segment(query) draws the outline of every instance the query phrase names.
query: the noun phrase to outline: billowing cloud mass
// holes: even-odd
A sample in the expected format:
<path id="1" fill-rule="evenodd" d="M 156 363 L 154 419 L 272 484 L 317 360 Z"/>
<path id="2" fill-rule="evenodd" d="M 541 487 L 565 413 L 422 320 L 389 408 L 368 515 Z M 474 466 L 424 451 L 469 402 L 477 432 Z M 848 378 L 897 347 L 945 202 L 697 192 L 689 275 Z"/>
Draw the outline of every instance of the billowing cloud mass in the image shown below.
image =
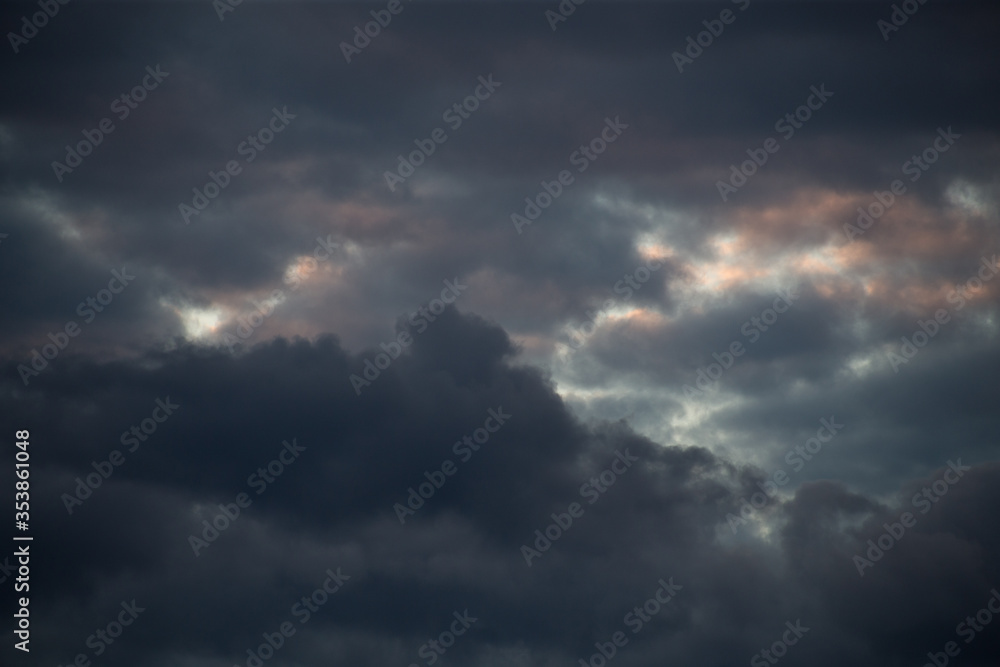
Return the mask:
<path id="1" fill-rule="evenodd" d="M 996 449 L 1000 316 L 1000 139 L 995 6 L 973 2 L 476 3 L 42 3 L 6 3 L 0 13 L 7 40 L 0 107 L 0 420 L 5 462 L 0 467 L 11 539 L 0 557 L 5 665 L 184 667 L 366 665 L 502 667 L 701 665 L 994 665 L 1000 650 L 1000 463 Z"/>

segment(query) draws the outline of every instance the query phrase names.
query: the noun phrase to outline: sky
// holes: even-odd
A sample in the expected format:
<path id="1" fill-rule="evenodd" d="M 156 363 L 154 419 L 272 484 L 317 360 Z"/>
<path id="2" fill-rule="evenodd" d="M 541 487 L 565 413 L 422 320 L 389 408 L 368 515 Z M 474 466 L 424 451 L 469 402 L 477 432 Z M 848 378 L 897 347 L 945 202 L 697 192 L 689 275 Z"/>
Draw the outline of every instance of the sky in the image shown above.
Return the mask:
<path id="1" fill-rule="evenodd" d="M 987 667 L 1000 655 L 1000 462 L 997 445 L 1000 354 L 1000 48 L 997 7 L 985 2 L 601 2 L 151 2 L 35 1 L 4 4 L 0 113 L 0 478 L 11 539 L 0 554 L 4 665 L 176 667 L 387 667 L 728 666 Z"/>

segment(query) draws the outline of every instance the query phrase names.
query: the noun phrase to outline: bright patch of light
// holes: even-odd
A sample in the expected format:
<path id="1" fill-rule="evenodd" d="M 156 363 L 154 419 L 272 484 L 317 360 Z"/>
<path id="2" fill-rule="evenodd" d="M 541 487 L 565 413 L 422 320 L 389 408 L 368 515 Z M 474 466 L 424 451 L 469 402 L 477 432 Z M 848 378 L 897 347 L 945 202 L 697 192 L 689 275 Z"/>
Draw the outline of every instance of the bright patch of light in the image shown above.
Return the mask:
<path id="1" fill-rule="evenodd" d="M 283 283 L 293 288 L 322 276 L 327 279 L 343 277 L 347 273 L 349 263 L 363 264 L 364 258 L 364 252 L 363 247 L 353 241 L 341 240 L 332 249 L 317 251 L 311 252 L 295 256 L 286 267 L 283 277 Z M 318 241 L 323 241 L 325 237 L 319 237 Z"/>
<path id="2" fill-rule="evenodd" d="M 319 262 L 313 257 L 309 255 L 301 255 L 294 258 L 286 268 L 283 279 L 284 284 L 294 286 L 306 281 L 311 276 L 315 273 L 319 266 Z"/>
<path id="3" fill-rule="evenodd" d="M 970 213 L 977 215 L 995 215 L 995 207 L 986 194 L 978 187 L 964 180 L 956 180 L 948 186 L 945 192 L 945 196 L 949 203 Z"/>
<path id="4" fill-rule="evenodd" d="M 649 233 L 642 233 L 637 236 L 636 241 L 636 249 L 641 258 L 647 261 L 674 257 L 676 253 L 673 247 L 664 240 L 661 235 Z"/>
<path id="5" fill-rule="evenodd" d="M 875 372 L 884 365 L 886 357 L 881 351 L 876 351 L 872 352 L 865 352 L 853 355 L 845 362 L 844 366 L 840 371 L 841 374 L 848 374 L 858 379 L 863 379 Z"/>
<path id="6" fill-rule="evenodd" d="M 178 305 L 163 303 L 177 315 L 184 328 L 185 336 L 190 339 L 200 339 L 208 337 L 217 332 L 219 326 L 224 318 L 225 312 L 219 307 L 199 308 L 186 305 Z"/>

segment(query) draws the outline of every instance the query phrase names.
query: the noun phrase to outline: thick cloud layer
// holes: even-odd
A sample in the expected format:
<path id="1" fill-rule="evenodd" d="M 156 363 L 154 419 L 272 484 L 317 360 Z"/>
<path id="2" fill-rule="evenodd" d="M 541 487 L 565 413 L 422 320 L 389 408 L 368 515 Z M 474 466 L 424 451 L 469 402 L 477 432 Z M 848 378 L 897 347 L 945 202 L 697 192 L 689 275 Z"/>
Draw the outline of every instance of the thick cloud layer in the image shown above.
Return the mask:
<path id="1" fill-rule="evenodd" d="M 991 462 L 950 474 L 944 493 L 910 497 L 949 469 L 910 484 L 887 502 L 850 491 L 842 482 L 811 482 L 755 511 L 742 503 L 766 500 L 763 471 L 730 463 L 699 447 L 659 446 L 619 422 L 590 428 L 578 423 L 539 371 L 510 363 L 515 348 L 498 326 L 449 310 L 358 397 L 343 378 L 362 362 L 329 336 L 314 343 L 276 341 L 235 359 L 224 350 L 183 349 L 134 361 L 73 364 L 43 391 L 4 401 L 4 414 L 36 421 L 31 440 L 45 454 L 35 470 L 39 540 L 36 641 L 42 662 L 69 662 L 77 652 L 90 653 L 85 641 L 126 600 L 146 609 L 102 660 L 107 664 L 230 664 L 289 619 L 299 630 L 277 656 L 275 664 L 319 664 L 323 661 L 418 662 L 417 650 L 448 627 L 453 610 L 479 618 L 447 660 L 490 665 L 499 651 L 519 650 L 520 665 L 575 662 L 622 629 L 630 638 L 617 661 L 639 665 L 663 658 L 731 664 L 748 658 L 799 618 L 809 630 L 794 659 L 821 665 L 912 660 L 943 644 L 955 622 L 984 605 L 997 574 L 997 527 L 991 516 L 1000 468 Z M 304 626 L 292 605 L 324 583 L 328 567 L 350 578 Z M 904 509 L 917 521 L 871 566 L 854 562 Z M 644 632 L 624 615 L 656 594 L 661 578 L 681 588 Z M 166 419 L 131 452 L 129 429 L 153 413 Z M 495 430 L 477 450 L 459 445 L 490 419 Z M 235 507 L 242 492 L 251 500 L 235 519 L 223 519 L 219 504 Z M 997 641 L 984 636 L 968 654 L 986 656 Z M 112 449 L 121 452 L 125 462 L 109 469 Z M 157 398 L 172 414 L 155 411 Z M 202 520 L 224 529 L 214 534 Z"/>

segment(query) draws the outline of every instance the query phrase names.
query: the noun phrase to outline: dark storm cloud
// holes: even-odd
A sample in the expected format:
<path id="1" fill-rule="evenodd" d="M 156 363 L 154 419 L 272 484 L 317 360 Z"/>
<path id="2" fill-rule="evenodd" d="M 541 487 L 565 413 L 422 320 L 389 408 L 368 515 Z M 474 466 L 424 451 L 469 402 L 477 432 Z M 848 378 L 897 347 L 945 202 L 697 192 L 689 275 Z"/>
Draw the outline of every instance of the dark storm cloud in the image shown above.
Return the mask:
<path id="1" fill-rule="evenodd" d="M 960 612 L 977 609 L 995 580 L 995 523 L 975 507 L 991 507 L 996 465 L 975 467 L 864 579 L 857 576 L 850 555 L 898 511 L 829 483 L 804 486 L 788 503 L 767 509 L 767 520 L 787 522 L 777 543 L 733 541 L 726 517 L 757 489 L 761 473 L 729 464 L 700 448 L 658 447 L 620 423 L 584 428 L 569 413 L 538 371 L 510 365 L 511 344 L 501 329 L 451 310 L 359 398 L 345 377 L 362 359 L 342 352 L 336 340 L 270 343 L 236 359 L 217 352 L 183 349 L 138 363 L 84 364 L 55 374 L 40 392 L 15 403 L 23 416 L 45 409 L 47 422 L 32 430 L 32 440 L 47 453 L 38 469 L 39 521 L 49 546 L 34 563 L 49 575 L 40 585 L 38 615 L 55 619 L 61 632 L 46 631 L 43 653 L 47 661 L 69 661 L 99 620 L 133 597 L 148 610 L 101 662 L 105 664 L 154 664 L 152 654 L 228 665 L 289 617 L 301 631 L 281 652 L 277 664 L 345 658 L 348 647 L 313 652 L 320 637 L 338 637 L 364 652 L 363 662 L 414 661 L 413 652 L 458 609 L 482 619 L 461 643 L 461 661 L 479 665 L 487 646 L 523 643 L 531 654 L 572 662 L 619 629 L 628 610 L 652 596 L 661 576 L 683 586 L 672 605 L 620 653 L 621 664 L 643 664 L 664 651 L 685 662 L 702 659 L 736 663 L 755 652 L 788 620 L 802 617 L 812 633 L 797 652 L 814 664 L 880 664 L 897 640 L 878 618 L 909 629 L 906 619 L 917 619 L 936 635 L 912 637 L 909 646 L 947 634 Z M 70 516 L 58 497 L 118 445 L 118 434 L 150 413 L 155 396 L 167 396 L 180 407 Z M 391 507 L 446 457 L 460 470 L 403 526 Z M 190 534 L 240 492 L 249 490 L 253 503 L 196 558 L 187 541 Z M 586 511 L 529 569 L 518 549 L 576 500 Z M 351 578 L 305 626 L 289 615 L 293 603 L 323 583 L 325 569 L 340 566 Z M 475 457 L 461 464 L 451 452 L 451 443 L 481 424 L 488 407 L 501 408 L 511 417 Z M 281 440 L 293 438 L 307 448 L 258 496 L 244 478 L 279 454 Z M 617 450 L 638 460 L 590 506 L 579 484 L 612 465 Z M 962 581 L 942 608 L 933 587 L 913 590 L 906 582 L 915 567 L 937 582 Z M 881 609 L 863 624 L 852 614 L 858 605 Z M 958 521 L 961 543 L 952 544 L 940 531 Z M 6 393 L 4 421 L 16 406 Z M 198 516 L 193 504 L 212 506 Z"/>

